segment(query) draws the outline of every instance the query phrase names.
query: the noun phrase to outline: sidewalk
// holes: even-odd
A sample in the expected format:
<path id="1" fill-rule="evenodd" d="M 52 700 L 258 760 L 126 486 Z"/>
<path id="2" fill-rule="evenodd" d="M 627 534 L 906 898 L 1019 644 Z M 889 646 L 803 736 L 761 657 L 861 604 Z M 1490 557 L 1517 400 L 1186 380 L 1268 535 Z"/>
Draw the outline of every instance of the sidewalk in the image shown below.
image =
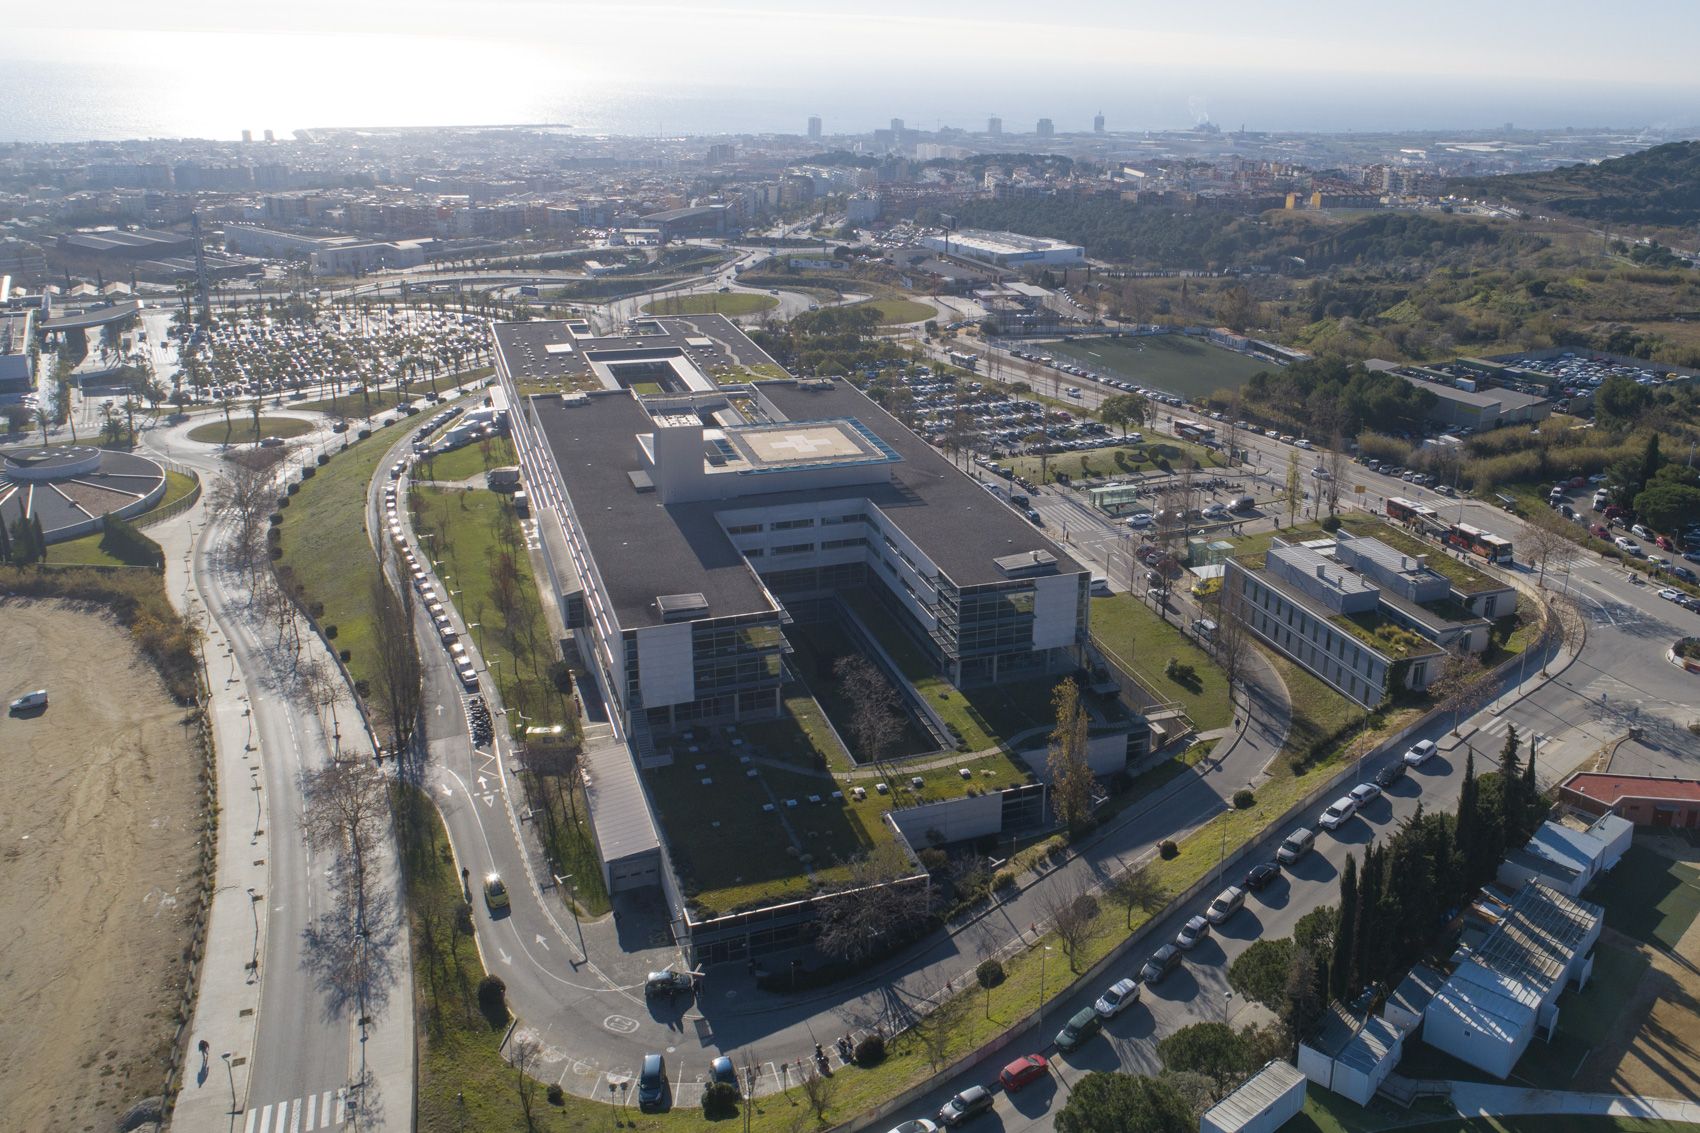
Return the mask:
<path id="1" fill-rule="evenodd" d="M 1700 1102 L 1672 1099 L 1545 1090 L 1460 1082 L 1451 1085 L 1451 1103 L 1464 1117 L 1516 1115 L 1561 1114 L 1642 1118 L 1687 1123 L 1700 1123 Z"/>

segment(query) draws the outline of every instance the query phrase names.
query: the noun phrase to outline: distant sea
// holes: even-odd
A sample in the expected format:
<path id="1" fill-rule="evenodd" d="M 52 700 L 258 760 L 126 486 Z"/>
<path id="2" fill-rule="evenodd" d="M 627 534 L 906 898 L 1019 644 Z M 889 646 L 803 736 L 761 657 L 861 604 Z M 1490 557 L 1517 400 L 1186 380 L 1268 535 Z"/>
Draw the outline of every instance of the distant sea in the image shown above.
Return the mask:
<path id="1" fill-rule="evenodd" d="M 1535 128 L 1692 124 L 1700 119 L 1692 107 L 1673 105 L 1643 90 L 1615 97 L 1597 92 L 1566 107 L 1553 89 L 1359 91 L 1344 100 L 1331 91 L 1264 85 L 1244 76 L 1200 82 L 1154 76 L 1082 75 L 1060 85 L 1043 76 L 995 76 L 974 88 L 936 76 L 898 82 L 867 82 L 831 67 L 817 77 L 761 77 L 759 68 L 727 76 L 718 87 L 673 85 L 651 74 L 627 83 L 579 80 L 563 70 L 502 72 L 433 58 L 399 70 L 392 61 L 314 69 L 311 52 L 293 58 L 285 74 L 268 73 L 269 63 L 212 46 L 189 57 L 100 64 L 19 59 L 0 48 L 0 143 L 195 137 L 236 140 L 243 129 L 284 139 L 300 128 L 400 127 L 550 123 L 571 126 L 575 133 L 641 136 L 803 133 L 809 114 L 822 116 L 827 134 L 868 132 L 900 117 L 912 128 L 931 130 L 943 125 L 981 131 L 989 114 L 1002 116 L 1006 133 L 1031 133 L 1039 116 L 1051 117 L 1059 132 L 1090 131 L 1092 115 L 1102 109 L 1112 131 L 1186 128 L 1208 118 L 1228 130 L 1313 131 L 1492 130 L 1508 122 Z"/>

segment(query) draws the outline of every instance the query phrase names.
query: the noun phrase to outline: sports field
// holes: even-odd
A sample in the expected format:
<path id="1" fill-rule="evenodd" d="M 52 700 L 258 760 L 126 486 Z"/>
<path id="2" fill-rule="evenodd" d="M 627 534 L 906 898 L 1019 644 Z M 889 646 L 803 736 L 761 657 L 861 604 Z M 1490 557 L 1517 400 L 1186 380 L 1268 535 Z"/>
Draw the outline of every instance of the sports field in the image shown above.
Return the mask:
<path id="1" fill-rule="evenodd" d="M 1239 388 L 1257 371 L 1275 368 L 1270 364 L 1217 346 L 1205 340 L 1175 334 L 1137 337 L 1097 337 L 1042 344 L 1041 352 L 1072 360 L 1103 374 L 1192 399 L 1222 388 Z"/>

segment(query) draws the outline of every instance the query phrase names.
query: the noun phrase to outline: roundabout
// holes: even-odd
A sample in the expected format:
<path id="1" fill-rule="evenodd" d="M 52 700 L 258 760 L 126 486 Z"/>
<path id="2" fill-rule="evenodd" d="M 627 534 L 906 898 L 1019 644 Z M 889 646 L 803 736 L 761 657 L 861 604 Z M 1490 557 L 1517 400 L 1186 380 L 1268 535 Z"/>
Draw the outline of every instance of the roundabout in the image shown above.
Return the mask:
<path id="1" fill-rule="evenodd" d="M 106 516 L 130 517 L 148 509 L 165 494 L 167 479 L 163 466 L 139 454 L 78 445 L 58 445 L 41 448 L 0 449 L 0 518 L 9 526 L 20 518 L 39 522 L 46 542 L 52 544 L 97 530 Z"/>

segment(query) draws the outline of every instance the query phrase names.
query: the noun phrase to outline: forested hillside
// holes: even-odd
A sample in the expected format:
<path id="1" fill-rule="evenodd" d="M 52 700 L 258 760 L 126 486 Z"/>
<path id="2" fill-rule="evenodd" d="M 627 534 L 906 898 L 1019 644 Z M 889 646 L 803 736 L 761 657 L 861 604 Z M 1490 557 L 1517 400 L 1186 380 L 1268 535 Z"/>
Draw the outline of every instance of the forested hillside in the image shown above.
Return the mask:
<path id="1" fill-rule="evenodd" d="M 1498 200 L 1587 219 L 1620 224 L 1685 227 L 1700 223 L 1700 142 L 1674 142 L 1593 165 L 1571 165 L 1540 173 L 1457 180 L 1449 188 L 1460 195 Z"/>

